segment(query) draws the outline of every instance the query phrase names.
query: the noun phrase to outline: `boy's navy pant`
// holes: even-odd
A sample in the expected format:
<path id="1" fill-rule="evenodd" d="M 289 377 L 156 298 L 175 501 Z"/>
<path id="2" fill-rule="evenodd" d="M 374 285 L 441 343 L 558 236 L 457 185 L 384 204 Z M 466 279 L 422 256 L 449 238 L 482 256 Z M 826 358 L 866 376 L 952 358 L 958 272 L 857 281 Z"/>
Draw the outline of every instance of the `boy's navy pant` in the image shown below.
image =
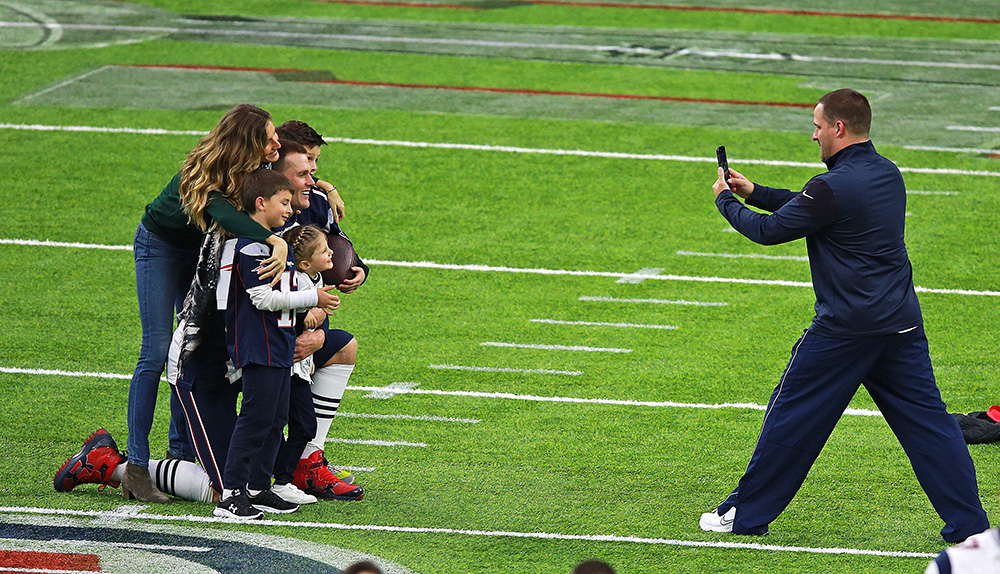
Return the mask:
<path id="1" fill-rule="evenodd" d="M 288 416 L 290 380 L 290 367 L 270 367 L 251 363 L 242 367 L 243 396 L 239 413 L 230 443 L 223 479 L 226 488 L 264 490 L 271 489 L 271 478 L 276 457 Z"/>
<path id="2" fill-rule="evenodd" d="M 957 542 L 990 527 L 981 503 L 973 463 L 957 422 L 947 411 L 935 382 L 923 326 L 902 333 L 853 339 L 833 339 L 806 331 L 793 348 L 791 359 L 769 402 L 759 438 L 746 471 L 731 495 L 718 509 L 722 515 L 734 505 L 738 507 L 733 527 L 734 534 L 762 534 L 793 498 L 859 386 L 864 385 L 907 454 L 919 482 L 945 525 L 940 534 L 949 542 Z"/>

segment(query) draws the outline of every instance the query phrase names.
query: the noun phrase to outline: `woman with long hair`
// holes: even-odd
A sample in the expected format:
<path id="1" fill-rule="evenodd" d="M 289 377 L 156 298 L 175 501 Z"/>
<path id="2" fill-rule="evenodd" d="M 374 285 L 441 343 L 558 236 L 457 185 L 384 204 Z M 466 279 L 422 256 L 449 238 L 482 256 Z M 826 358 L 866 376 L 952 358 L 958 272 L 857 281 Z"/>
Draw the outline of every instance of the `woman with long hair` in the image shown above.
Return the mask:
<path id="1" fill-rule="evenodd" d="M 288 247 L 283 240 L 242 212 L 239 198 L 244 177 L 265 163 L 276 160 L 279 143 L 269 113 L 254 105 L 240 104 L 229 110 L 214 129 L 189 153 L 181 169 L 147 208 L 135 235 L 134 245 L 137 291 L 142 329 L 142 344 L 139 359 L 130 384 L 128 403 L 128 461 L 123 482 L 125 494 L 145 502 L 166 503 L 171 501 L 155 487 L 149 476 L 149 438 L 160 380 L 169 350 L 175 314 L 179 312 L 194 276 L 200 244 L 206 231 L 215 223 L 232 235 L 256 240 L 272 246 L 272 256 L 267 260 L 259 275 L 277 280 L 284 269 Z M 183 415 L 172 393 L 169 453 L 184 458 L 193 458 Z"/>

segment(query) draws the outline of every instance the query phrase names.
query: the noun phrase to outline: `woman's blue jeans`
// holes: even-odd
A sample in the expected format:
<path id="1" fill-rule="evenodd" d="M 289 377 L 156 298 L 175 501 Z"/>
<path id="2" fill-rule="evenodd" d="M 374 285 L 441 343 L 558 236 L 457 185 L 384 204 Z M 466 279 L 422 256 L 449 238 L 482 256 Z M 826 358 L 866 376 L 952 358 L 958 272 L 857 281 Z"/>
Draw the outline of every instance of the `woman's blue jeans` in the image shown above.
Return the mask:
<path id="1" fill-rule="evenodd" d="M 129 388 L 127 421 L 128 425 L 128 463 L 148 467 L 150 455 L 149 440 L 160 381 L 165 365 L 174 326 L 175 314 L 180 311 L 194 275 L 198 253 L 197 249 L 185 250 L 172 245 L 149 231 L 140 223 L 134 239 L 134 250 L 138 303 L 142 328 L 142 342 L 140 354 Z M 174 456 L 193 461 L 195 457 L 182 410 L 171 392 L 171 416 L 169 432 L 169 449 Z"/>

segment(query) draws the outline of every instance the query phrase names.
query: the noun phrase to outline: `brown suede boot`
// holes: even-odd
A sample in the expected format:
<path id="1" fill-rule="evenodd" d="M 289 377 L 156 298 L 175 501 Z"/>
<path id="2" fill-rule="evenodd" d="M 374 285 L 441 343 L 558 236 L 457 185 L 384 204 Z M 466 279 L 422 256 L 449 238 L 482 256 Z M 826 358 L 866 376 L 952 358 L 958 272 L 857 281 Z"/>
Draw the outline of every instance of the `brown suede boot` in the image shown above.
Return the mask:
<path id="1" fill-rule="evenodd" d="M 126 463 L 125 475 L 122 481 L 123 495 L 125 499 L 133 499 L 145 502 L 160 504 L 166 504 L 171 502 L 171 499 L 157 489 L 150 478 L 148 467 L 139 466 Z"/>

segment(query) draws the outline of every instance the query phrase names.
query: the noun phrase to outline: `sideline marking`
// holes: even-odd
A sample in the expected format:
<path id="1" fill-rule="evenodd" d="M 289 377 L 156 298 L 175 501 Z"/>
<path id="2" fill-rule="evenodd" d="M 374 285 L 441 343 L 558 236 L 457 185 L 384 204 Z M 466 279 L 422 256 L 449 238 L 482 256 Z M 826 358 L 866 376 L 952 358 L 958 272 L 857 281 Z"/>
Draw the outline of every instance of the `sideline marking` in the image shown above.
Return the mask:
<path id="1" fill-rule="evenodd" d="M 262 36 L 285 39 L 319 39 L 358 42 L 381 42 L 469 46 L 501 48 L 572 50 L 621 54 L 660 54 L 656 51 L 642 47 L 630 47 L 618 45 L 589 45 L 477 40 L 458 38 L 387 36 L 352 34 L 338 34 L 258 30 L 161 26 L 136 26 L 89 24 L 62 24 L 62 28 L 95 31 L 116 31 L 173 34 L 183 33 L 210 36 Z M 692 55 L 710 58 L 741 58 L 807 62 L 821 62 L 946 68 L 1000 70 L 1000 65 L 907 60 L 891 60 L 860 58 L 843 58 L 776 53 L 760 53 L 694 48 L 686 48 L 673 52 L 674 56 Z M 32 23 L 0 21 L 0 27 L 38 27 Z M 812 107 L 812 104 L 783 103 L 772 103 L 768 105 L 800 107 Z M 181 65 L 166 65 L 162 67 L 184 67 Z M 196 65 L 195 69 L 212 69 Z M 261 71 L 274 70 L 262 67 Z M 711 103 L 725 103 L 723 100 Z M 248 68 L 236 68 L 243 71 Z"/>
<path id="2" fill-rule="evenodd" d="M 574 376 L 582 375 L 583 371 L 563 370 L 535 369 L 509 368 L 466 366 L 442 364 L 440 365 L 429 365 L 428 368 L 433 369 L 439 369 L 462 370 L 488 372 L 511 373 L 546 374 L 554 374 Z"/>
<path id="3" fill-rule="evenodd" d="M 669 330 L 677 329 L 680 327 L 669 325 L 641 324 L 624 323 L 602 322 L 576 321 L 566 321 L 547 319 L 530 319 L 531 322 L 540 323 L 560 325 L 593 326 L 604 326 L 626 328 L 666 329 Z"/>
<path id="4" fill-rule="evenodd" d="M 469 264 L 441 264 L 432 262 L 394 261 L 370 259 L 368 264 L 413 268 L 438 269 L 471 271 L 533 274 L 561 276 L 604 277 L 618 278 L 635 276 L 631 273 L 566 270 L 557 270 L 541 268 L 518 268 Z M 811 282 L 793 281 L 694 276 L 674 275 L 647 276 L 652 280 L 701 282 L 706 283 L 723 283 L 801 287 L 812 287 Z M 68 243 L 13 239 L 0 239 L 0 244 L 37 245 L 60 247 L 70 247 L 131 250 L 131 246 L 109 246 Z M 974 296 L 1000 296 L 1000 291 L 986 291 L 958 289 L 927 288 L 915 286 L 916 293 L 952 294 Z"/>
<path id="5" fill-rule="evenodd" d="M 582 296 L 577 300 L 581 301 L 602 302 L 642 303 L 666 304 L 679 305 L 704 306 L 727 306 L 728 302 L 703 302 L 680 300 L 649 299 L 629 298 L 619 298 L 595 296 Z"/>
<path id="6" fill-rule="evenodd" d="M 394 389 L 394 394 L 423 394 L 443 396 L 455 396 L 481 398 L 493 398 L 545 402 L 558 402 L 584 404 L 598 404 L 632 406 L 680 408 L 715 409 L 735 408 L 765 411 L 767 406 L 753 403 L 719 403 L 715 404 L 699 403 L 684 403 L 668 401 L 653 402 L 621 399 L 580 398 L 552 396 L 523 395 L 510 393 L 462 391 L 449 391 L 413 388 L 407 389 Z M 0 372 L 7 373 L 53 375 L 76 377 L 102 376 L 106 378 L 131 379 L 131 375 L 119 374 L 77 372 L 0 367 Z M 875 410 L 848 408 L 844 414 L 858 416 L 881 416 L 880 412 Z M 376 392 L 385 391 L 386 387 L 356 386 L 348 385 L 347 390 Z"/>
<path id="7" fill-rule="evenodd" d="M 717 163 L 717 158 L 677 155 L 649 154 L 537 148 L 432 142 L 418 142 L 402 140 L 385 140 L 331 137 L 326 137 L 325 141 L 348 144 L 405 147 L 416 148 L 482 151 L 509 153 L 625 159 L 706 163 Z M 0 129 L 126 133 L 153 135 L 204 135 L 209 132 L 192 130 L 180 131 L 158 129 L 114 128 L 86 126 L 58 126 L 30 124 L 14 124 L 0 123 Z M 1000 177 L 1000 172 L 939 168 L 897 167 L 901 172 L 992 177 Z M 753 165 L 762 165 L 784 167 L 804 167 L 818 169 L 826 169 L 826 165 L 819 162 L 799 162 L 780 160 L 740 159 L 731 158 L 730 163 Z"/>
<path id="8" fill-rule="evenodd" d="M 772 260 L 783 260 L 808 261 L 808 256 L 781 256 L 751 253 L 742 254 L 720 253 L 708 253 L 684 251 L 677 251 L 676 254 L 686 256 L 714 257 L 731 258 L 748 258 Z"/>
<path id="9" fill-rule="evenodd" d="M 573 7 L 594 7 L 624 9 L 644 9 L 682 11 L 708 11 L 763 14 L 861 18 L 872 19 L 983 23 L 992 24 L 1000 23 L 1000 19 L 972 17 L 935 16 L 822 11 L 814 10 L 775 9 L 740 7 L 720 7 L 644 4 L 635 3 L 556 0 L 522 0 L 521 4 L 555 5 Z M 495 9 L 491 6 L 486 7 L 426 2 L 410 2 L 399 0 L 314 0 L 325 3 L 422 8 L 440 8 L 470 10 L 482 10 Z"/>
<path id="10" fill-rule="evenodd" d="M 743 549 L 783 552 L 858 555 L 909 558 L 934 558 L 938 554 L 903 551 L 889 551 L 833 547 L 824 548 L 766 545 L 757 543 L 694 541 L 632 536 L 572 534 L 462 529 L 449 528 L 376 525 L 364 525 L 320 522 L 275 520 L 265 518 L 254 521 L 254 525 L 342 530 L 418 533 L 458 534 L 474 536 L 607 542 L 710 548 Z M 0 507 L 0 513 L 44 515 L 65 515 L 101 518 L 108 511 L 90 511 L 28 507 L 8 507 Z M 246 521 L 227 518 L 187 515 L 165 515 L 144 513 L 133 517 L 135 519 L 159 521 L 182 521 L 198 523 L 224 523 L 247 525 Z"/>
<path id="11" fill-rule="evenodd" d="M 524 344 L 500 342 L 480 342 L 481 346 L 514 348 L 544 350 L 559 350 L 589 352 L 629 353 L 633 352 L 633 349 L 621 348 L 606 348 L 583 346 L 572 346 L 539 344 Z"/>

